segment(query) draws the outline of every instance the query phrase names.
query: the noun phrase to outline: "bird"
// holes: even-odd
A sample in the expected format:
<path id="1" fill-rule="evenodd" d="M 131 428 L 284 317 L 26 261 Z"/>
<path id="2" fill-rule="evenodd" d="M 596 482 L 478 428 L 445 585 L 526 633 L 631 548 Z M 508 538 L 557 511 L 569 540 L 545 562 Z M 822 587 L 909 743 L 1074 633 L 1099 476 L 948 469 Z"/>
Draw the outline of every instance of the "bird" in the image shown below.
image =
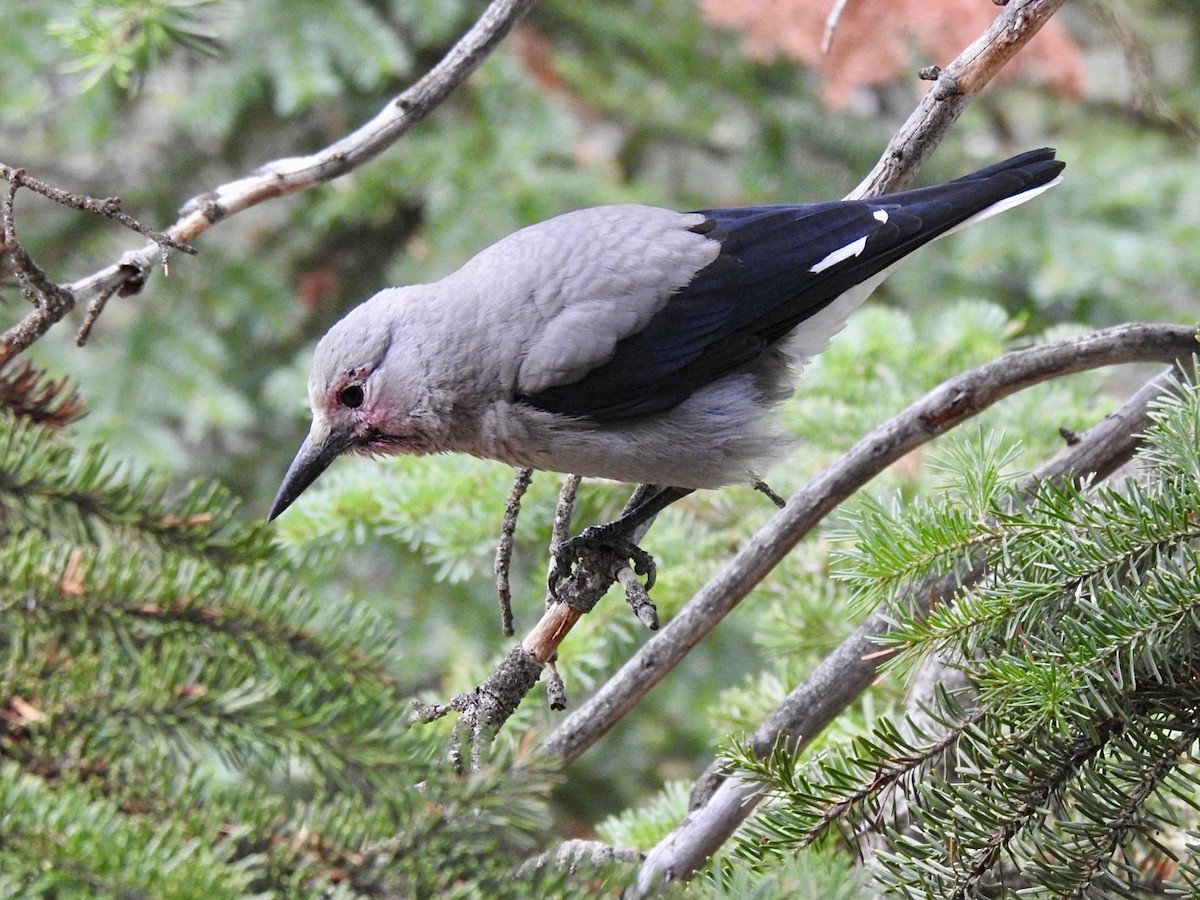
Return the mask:
<path id="1" fill-rule="evenodd" d="M 659 486 L 656 502 L 641 506 L 639 522 L 689 491 L 757 481 L 757 473 L 795 443 L 781 427 L 775 410 L 794 391 L 798 370 L 829 343 L 851 314 L 903 259 L 922 245 L 1023 203 L 1060 182 L 1064 166 L 1051 148 L 1020 154 L 949 182 L 857 200 L 678 211 L 632 203 L 575 210 L 526 227 L 494 243 L 438 282 L 384 288 L 336 322 L 316 345 L 308 386 L 312 424 L 278 490 L 267 519 L 275 519 L 342 454 L 467 454 L 520 467 Z M 625 552 L 632 549 L 610 528 L 606 537 Z"/>

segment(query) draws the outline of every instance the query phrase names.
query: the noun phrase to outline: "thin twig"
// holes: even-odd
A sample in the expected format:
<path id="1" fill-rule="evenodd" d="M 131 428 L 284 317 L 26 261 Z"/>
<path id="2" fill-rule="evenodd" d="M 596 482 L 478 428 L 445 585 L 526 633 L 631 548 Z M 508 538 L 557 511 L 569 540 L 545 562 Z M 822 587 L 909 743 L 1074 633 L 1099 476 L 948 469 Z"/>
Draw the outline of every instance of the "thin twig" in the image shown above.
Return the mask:
<path id="1" fill-rule="evenodd" d="M 194 256 L 198 252 L 188 244 L 178 241 L 169 235 L 149 228 L 122 210 L 122 200 L 118 197 L 99 199 L 73 193 L 54 186 L 30 176 L 22 169 L 13 168 L 0 163 L 0 177 L 8 181 L 15 187 L 24 187 L 63 206 L 80 211 L 85 211 L 116 221 L 127 228 L 152 240 L 157 247 L 177 250 Z"/>
<path id="2" fill-rule="evenodd" d="M 158 249 L 159 261 L 165 272 L 168 261 L 168 248 L 194 254 L 195 250 L 187 245 L 145 226 L 121 210 L 120 198 L 97 199 L 69 192 L 31 177 L 24 170 L 0 164 L 0 177 L 9 182 L 0 214 L 3 219 L 3 246 L 13 260 L 13 270 L 25 297 L 35 308 L 0 337 L 0 365 L 4 364 L 39 338 L 76 305 L 76 294 L 54 281 L 31 258 L 16 236 L 14 206 L 15 195 L 20 188 L 26 188 L 68 208 L 88 212 L 111 219 L 138 233 L 151 238 Z M 89 305 L 87 317 L 77 336 L 77 344 L 82 345 L 108 299 L 117 288 L 98 293 Z"/>
<path id="3" fill-rule="evenodd" d="M 564 682 L 553 660 L 546 662 L 546 670 L 548 674 L 546 689 L 547 697 L 547 702 L 551 710 L 558 711 L 566 709 L 567 705 L 567 699 Z"/>
<path id="4" fill-rule="evenodd" d="M 570 475 L 565 478 L 559 494 L 552 526 L 551 541 L 551 548 L 563 542 L 569 537 L 574 505 L 581 480 L 580 476 Z"/>
<path id="5" fill-rule="evenodd" d="M 0 336 L 0 368 L 8 363 L 14 355 L 29 346 L 55 322 L 61 319 L 75 304 L 75 294 L 56 283 L 37 265 L 21 244 L 16 233 L 14 206 L 15 197 L 24 174 L 22 170 L 12 170 L 5 166 L 0 172 L 9 182 L 3 202 L 0 206 L 0 244 L 12 261 L 13 271 L 23 295 L 34 307 L 23 319 Z"/>
<path id="6" fill-rule="evenodd" d="M 639 620 L 651 631 L 656 631 L 659 627 L 659 622 L 657 609 L 650 597 L 648 591 L 632 568 L 624 565 L 617 573 L 617 580 L 621 584 L 628 604 Z"/>
<path id="7" fill-rule="evenodd" d="M 786 500 L 777 492 L 763 479 L 757 478 L 752 484 L 753 488 L 766 496 L 777 508 L 782 509 L 786 504 Z"/>
<path id="8" fill-rule="evenodd" d="M 0 239 L 8 255 L 12 257 L 14 273 L 21 287 L 22 294 L 37 310 L 41 305 L 39 297 L 53 296 L 62 288 L 53 282 L 28 254 L 17 235 L 14 210 L 15 196 L 22 185 L 23 169 L 12 170 L 0 163 L 0 176 L 9 182 L 3 202 L 0 206 L 0 221 L 2 225 Z M 67 298 L 72 304 L 74 298 Z"/>
<path id="9" fill-rule="evenodd" d="M 81 347 L 85 345 L 96 322 L 103 311 L 108 301 L 113 295 L 114 290 L 105 290 L 96 294 L 89 303 L 82 323 L 76 335 L 76 346 Z"/>
<path id="10" fill-rule="evenodd" d="M 820 47 L 820 51 L 822 55 L 828 54 L 835 34 L 845 9 L 849 4 L 850 0 L 837 0 L 827 17 Z"/>
<path id="11" fill-rule="evenodd" d="M 546 869 L 560 876 L 564 874 L 574 875 L 584 865 L 602 866 L 617 863 L 631 863 L 640 861 L 641 853 L 635 848 L 617 847 L 595 841 L 574 839 L 564 841 L 560 844 L 522 863 L 517 872 L 518 877 L 527 877 L 541 870 Z"/>
<path id="12" fill-rule="evenodd" d="M 514 479 L 506 504 L 494 565 L 494 573 L 496 577 L 496 589 L 502 617 L 502 631 L 505 636 L 514 635 L 510 580 L 510 574 L 515 535 L 522 499 L 531 482 L 533 472 L 532 468 L 518 468 L 515 474 Z"/>

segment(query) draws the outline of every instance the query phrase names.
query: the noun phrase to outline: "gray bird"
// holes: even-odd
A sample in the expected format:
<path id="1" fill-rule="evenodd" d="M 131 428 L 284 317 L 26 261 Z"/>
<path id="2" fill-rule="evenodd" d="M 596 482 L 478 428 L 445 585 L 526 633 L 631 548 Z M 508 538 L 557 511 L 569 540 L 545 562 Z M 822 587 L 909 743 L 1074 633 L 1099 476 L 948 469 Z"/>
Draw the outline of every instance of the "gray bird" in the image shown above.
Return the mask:
<path id="1" fill-rule="evenodd" d="M 350 451 L 386 454 L 460 452 L 517 466 L 671 487 L 640 519 L 690 490 L 756 481 L 755 472 L 791 445 L 772 413 L 792 390 L 797 370 L 824 347 L 853 311 L 905 256 L 929 241 L 1024 202 L 1060 181 L 1063 165 L 1049 148 L 1025 153 L 948 183 L 863 200 L 680 212 L 640 205 L 613 205 L 577 211 L 522 229 L 479 253 L 456 272 L 435 283 L 384 289 L 346 315 L 318 343 L 308 385 L 313 423 L 278 491 L 268 518 L 279 516 L 340 454 Z"/>

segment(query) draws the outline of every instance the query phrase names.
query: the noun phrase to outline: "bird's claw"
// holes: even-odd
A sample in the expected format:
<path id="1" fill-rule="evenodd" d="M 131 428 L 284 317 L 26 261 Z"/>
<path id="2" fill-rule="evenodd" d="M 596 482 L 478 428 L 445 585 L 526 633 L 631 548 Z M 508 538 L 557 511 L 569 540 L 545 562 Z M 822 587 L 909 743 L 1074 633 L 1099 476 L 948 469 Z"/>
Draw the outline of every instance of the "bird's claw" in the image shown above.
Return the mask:
<path id="1" fill-rule="evenodd" d="M 611 562 L 614 558 L 623 564 L 629 562 L 637 574 L 646 577 L 646 590 L 653 587 L 656 577 L 656 563 L 652 555 L 641 548 L 617 529 L 612 528 L 608 525 L 590 526 L 575 536 L 559 543 L 553 549 L 548 584 L 551 595 L 557 597 L 557 588 L 565 580 L 571 577 L 579 563 L 594 560 L 598 562 Z"/>
<path id="2" fill-rule="evenodd" d="M 649 590 L 654 586 L 657 572 L 656 562 L 653 556 L 635 544 L 630 541 L 626 541 L 626 546 L 622 549 L 627 555 L 623 556 L 632 562 L 635 573 L 646 578 L 645 589 Z"/>

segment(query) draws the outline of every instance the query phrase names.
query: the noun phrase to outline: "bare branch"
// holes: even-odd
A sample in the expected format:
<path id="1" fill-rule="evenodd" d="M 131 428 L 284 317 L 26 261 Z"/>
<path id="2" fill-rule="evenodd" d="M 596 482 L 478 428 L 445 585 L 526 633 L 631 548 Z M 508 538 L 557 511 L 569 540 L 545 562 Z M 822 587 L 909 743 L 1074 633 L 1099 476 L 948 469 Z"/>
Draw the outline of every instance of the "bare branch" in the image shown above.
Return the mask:
<path id="1" fill-rule="evenodd" d="M 74 194 L 29 176 L 24 169 L 16 169 L 0 163 L 0 177 L 9 182 L 14 189 L 23 187 L 41 195 L 54 202 L 72 209 L 89 212 L 115 221 L 129 229 L 151 239 L 159 249 L 166 248 L 177 250 L 193 256 L 197 251 L 185 243 L 179 242 L 168 235 L 149 228 L 122 210 L 122 201 L 118 196 L 100 199 Z"/>
<path id="2" fill-rule="evenodd" d="M 0 164 L 0 177 L 9 183 L 0 212 L 3 229 L 0 244 L 12 259 L 12 268 L 24 296 L 35 308 L 0 337 L 0 367 L 28 347 L 71 310 L 76 302 L 75 293 L 52 280 L 35 262 L 16 237 L 14 202 L 17 190 L 26 188 L 68 208 L 89 212 L 111 219 L 138 233 L 151 238 L 158 253 L 161 265 L 166 269 L 168 248 L 194 254 L 195 250 L 187 245 L 147 227 L 122 211 L 120 198 L 97 199 L 69 192 L 28 176 L 24 170 Z M 81 345 L 112 291 L 100 295 L 89 305 L 88 318 L 76 339 Z"/>
<path id="3" fill-rule="evenodd" d="M 596 841 L 572 839 L 564 841 L 555 847 L 523 863 L 517 871 L 517 876 L 527 876 L 542 869 L 549 868 L 556 872 L 575 874 L 585 865 L 605 865 L 617 862 L 632 863 L 640 861 L 641 853 L 634 848 L 617 847 Z"/>
<path id="4" fill-rule="evenodd" d="M 186 203 L 182 217 L 166 232 L 175 238 L 189 242 L 222 220 L 262 202 L 325 183 L 368 161 L 390 146 L 440 104 L 454 88 L 464 81 L 532 6 L 536 0 L 493 0 L 473 26 L 432 70 L 386 105 L 373 119 L 340 140 L 309 156 L 279 159 L 262 167 L 253 175 L 223 185 Z M 153 261 L 155 247 L 147 246 L 126 255 L 122 261 L 68 286 L 81 299 L 126 280 L 130 267 L 145 272 Z"/>
<path id="5" fill-rule="evenodd" d="M 551 546 L 562 542 L 568 539 L 575 500 L 581 480 L 580 476 L 570 475 L 564 479 L 556 506 L 552 527 Z"/>
<path id="6" fill-rule="evenodd" d="M 937 80 L 908 119 L 893 137 L 881 158 L 872 171 L 847 198 L 858 199 L 905 187 L 930 156 L 971 101 L 1015 54 L 1028 42 L 1063 4 L 1065 0 L 1010 0 L 990 27 L 952 62 L 938 72 Z"/>
<path id="7" fill-rule="evenodd" d="M 80 347 L 84 346 L 89 337 L 94 326 L 113 294 L 113 290 L 104 290 L 94 295 L 88 305 L 84 319 L 76 335 L 76 345 Z M 167 270 L 167 265 L 164 257 L 163 264 L 164 274 Z"/>
<path id="8" fill-rule="evenodd" d="M 20 286 L 22 295 L 35 308 L 18 323 L 0 336 L 0 367 L 4 366 L 14 355 L 30 345 L 73 307 L 75 302 L 74 296 L 51 279 L 33 260 L 18 240 L 15 224 L 14 201 L 24 171 L 10 169 L 4 166 L 0 173 L 9 182 L 0 211 L 0 245 L 4 256 L 10 257 L 12 270 Z"/>
<path id="9" fill-rule="evenodd" d="M 511 599 L 510 574 L 515 535 L 522 500 L 531 482 L 533 470 L 529 468 L 519 468 L 514 475 L 514 479 L 506 505 L 493 568 L 496 579 L 496 589 L 501 612 L 502 632 L 505 636 L 512 636 L 514 632 Z"/>

